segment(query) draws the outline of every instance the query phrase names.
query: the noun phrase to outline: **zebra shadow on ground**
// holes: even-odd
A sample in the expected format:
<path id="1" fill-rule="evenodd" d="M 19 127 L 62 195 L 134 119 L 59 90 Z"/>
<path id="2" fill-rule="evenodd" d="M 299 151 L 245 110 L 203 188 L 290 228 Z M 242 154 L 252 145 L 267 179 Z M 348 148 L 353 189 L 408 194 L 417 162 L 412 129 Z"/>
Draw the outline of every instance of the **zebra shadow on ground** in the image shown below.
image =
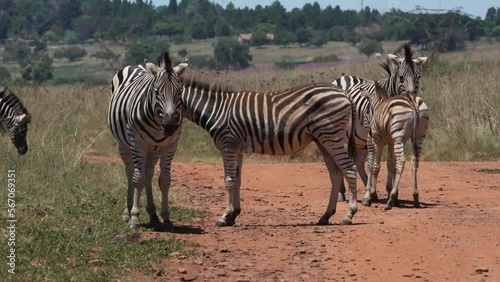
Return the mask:
<path id="1" fill-rule="evenodd" d="M 168 230 L 169 233 L 182 234 L 202 234 L 206 233 L 204 229 L 197 227 L 190 226 L 186 225 L 174 225 L 174 226 L 173 230 Z M 166 231 L 163 225 L 161 223 L 160 225 L 151 223 L 146 223 L 148 224 L 139 224 L 139 228 L 149 231 L 162 232 Z"/>
<path id="2" fill-rule="evenodd" d="M 332 222 L 327 225 L 319 225 L 315 223 L 294 223 L 286 224 L 288 223 L 280 224 L 271 224 L 273 223 L 265 224 L 246 224 L 239 226 L 240 227 L 244 228 L 261 227 L 277 227 L 275 228 L 284 227 L 301 227 L 312 228 L 310 227 L 319 228 L 326 228 L 334 226 L 341 226 L 340 222 Z M 347 226 L 359 226 L 368 224 L 370 223 L 362 222 L 354 222 L 350 225 L 344 225 Z M 237 223 L 236 227 L 238 227 Z"/>
<path id="3" fill-rule="evenodd" d="M 413 200 L 398 199 L 398 203 L 395 203 L 393 208 L 414 209 L 415 210 L 414 204 Z M 443 205 L 443 203 L 434 203 L 424 202 L 420 201 L 420 207 L 416 209 L 420 209 L 433 208 Z M 385 205 L 387 202 L 388 198 L 384 198 L 386 199 L 381 199 L 378 201 L 374 201 L 372 205 L 375 204 Z"/>

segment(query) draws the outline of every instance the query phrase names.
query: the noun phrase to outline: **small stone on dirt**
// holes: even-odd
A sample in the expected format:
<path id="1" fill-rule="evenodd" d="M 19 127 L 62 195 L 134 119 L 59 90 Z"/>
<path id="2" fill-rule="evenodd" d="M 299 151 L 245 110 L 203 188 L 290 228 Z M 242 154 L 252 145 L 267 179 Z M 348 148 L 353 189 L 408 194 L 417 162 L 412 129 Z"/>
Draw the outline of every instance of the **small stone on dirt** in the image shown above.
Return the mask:
<path id="1" fill-rule="evenodd" d="M 187 274 L 187 270 L 184 268 L 181 267 L 177 269 L 178 272 L 182 274 Z"/>
<path id="2" fill-rule="evenodd" d="M 476 269 L 476 273 L 479 274 L 487 272 L 489 272 L 489 269 L 486 267 L 481 267 Z"/>
<path id="3" fill-rule="evenodd" d="M 229 250 L 225 247 L 223 247 L 220 251 L 220 253 L 229 253 Z"/>
<path id="4" fill-rule="evenodd" d="M 301 192 L 297 195 L 299 196 L 303 196 L 303 192 Z"/>
<path id="5" fill-rule="evenodd" d="M 179 280 L 184 281 L 193 281 L 197 279 L 197 275 L 191 274 L 193 275 L 186 275 L 180 278 L 182 279 Z"/>

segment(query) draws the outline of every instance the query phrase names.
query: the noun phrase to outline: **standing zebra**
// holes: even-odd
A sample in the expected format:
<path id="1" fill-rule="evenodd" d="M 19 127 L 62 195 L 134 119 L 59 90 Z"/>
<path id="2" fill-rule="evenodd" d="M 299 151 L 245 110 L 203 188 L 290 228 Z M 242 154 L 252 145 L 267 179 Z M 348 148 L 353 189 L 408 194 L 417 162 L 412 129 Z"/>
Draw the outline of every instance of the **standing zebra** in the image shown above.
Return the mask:
<path id="1" fill-rule="evenodd" d="M 366 187 L 367 181 L 367 176 L 364 165 L 367 155 L 367 134 L 368 130 L 365 118 L 369 110 L 369 99 L 365 97 L 361 94 L 361 90 L 365 90 L 374 95 L 375 90 L 374 81 L 355 76 L 342 76 L 334 81 L 333 84 L 345 90 L 350 99 L 355 105 L 357 114 L 354 132 L 355 139 L 354 160 L 360 176 Z M 417 93 L 419 89 L 420 72 L 417 67 L 426 62 L 427 57 L 412 58 L 412 52 L 409 44 L 405 44 L 398 49 L 404 51 L 403 57 L 392 54 L 388 54 L 387 63 L 382 64 L 383 69 L 388 76 L 384 79 L 380 80 L 379 84 L 382 89 L 387 90 L 390 96 L 394 96 L 399 95 L 405 92 L 413 93 Z M 339 196 L 339 201 L 345 201 L 345 188 L 343 182 Z M 386 190 L 392 191 L 392 182 L 388 180 L 393 178 L 389 171 Z M 393 161 L 392 154 L 390 151 L 388 159 L 388 165 Z M 349 136 L 353 133 L 348 132 Z M 376 193 L 373 197 L 377 198 Z"/>
<path id="2" fill-rule="evenodd" d="M 390 180 L 393 185 L 391 191 L 388 191 L 388 200 L 385 209 L 391 209 L 397 199 L 399 182 L 402 175 L 405 161 L 404 150 L 404 146 L 407 140 L 411 138 L 413 150 L 413 155 L 411 160 L 413 177 L 413 191 L 414 205 L 417 209 L 420 206 L 418 198 L 419 194 L 417 186 L 417 172 L 419 164 L 419 158 L 423 141 L 425 139 L 429 124 L 429 114 L 428 109 L 423 100 L 414 93 L 408 92 L 399 96 L 391 97 L 387 90 L 384 89 L 375 81 L 375 92 L 372 96 L 369 92 L 363 91 L 363 95 L 369 96 L 371 110 L 367 118 L 370 123 L 371 130 L 368 135 L 368 150 L 369 154 L 368 163 L 369 170 L 365 196 L 363 198 L 363 204 L 370 205 L 376 194 L 376 189 L 377 179 L 380 168 L 380 161 L 383 147 L 388 144 L 391 150 L 394 154 L 396 161 L 388 164 L 392 176 Z"/>
<path id="3" fill-rule="evenodd" d="M 344 147 L 345 132 L 351 123 L 351 119 L 355 118 L 352 105 L 342 90 L 329 84 L 313 84 L 265 93 L 243 91 L 239 92 L 230 91 L 216 85 L 212 85 L 191 79 L 185 79 L 182 95 L 183 112 L 188 119 L 206 130 L 212 137 L 217 148 L 221 152 L 224 165 L 226 196 L 226 210 L 216 224 L 218 227 L 235 225 L 235 218 L 241 213 L 240 193 L 243 153 L 255 153 L 271 155 L 284 155 L 299 151 L 312 141 L 316 143 L 322 153 L 329 172 L 332 187 L 329 203 L 326 211 L 317 224 L 328 224 L 328 220 L 336 212 L 336 202 L 343 174 L 348 180 L 350 194 L 349 201 L 349 210 L 347 216 L 342 220 L 342 224 L 349 224 L 357 210 L 356 168 Z"/>
<path id="4" fill-rule="evenodd" d="M 31 116 L 18 97 L 12 92 L 2 83 L 0 86 L 0 132 L 4 133 L 8 132 L 11 140 L 20 155 L 24 155 L 28 150 L 27 138 L 28 124 L 31 120 Z"/>
<path id="5" fill-rule="evenodd" d="M 151 223 L 155 225 L 159 224 L 155 206 L 152 195 L 152 180 L 156 163 L 160 159 L 161 170 L 158 182 L 162 195 L 162 206 L 161 215 L 163 219 L 163 225 L 166 230 L 171 230 L 173 226 L 169 218 L 168 195 L 171 180 L 170 171 L 170 165 L 176 150 L 181 131 L 182 114 L 181 109 L 181 100 L 182 84 L 179 76 L 188 65 L 184 63 L 173 69 L 168 53 L 162 53 L 159 58 L 159 66 L 148 63 L 144 66 L 128 66 L 119 71 L 112 79 L 110 105 L 109 103 L 107 122 L 112 134 L 118 142 L 120 156 L 124 162 L 128 182 L 127 205 L 123 215 L 124 220 L 129 220 L 129 225 L 132 229 L 136 229 L 138 223 L 140 194 L 144 185 L 146 186 L 147 208 Z"/>

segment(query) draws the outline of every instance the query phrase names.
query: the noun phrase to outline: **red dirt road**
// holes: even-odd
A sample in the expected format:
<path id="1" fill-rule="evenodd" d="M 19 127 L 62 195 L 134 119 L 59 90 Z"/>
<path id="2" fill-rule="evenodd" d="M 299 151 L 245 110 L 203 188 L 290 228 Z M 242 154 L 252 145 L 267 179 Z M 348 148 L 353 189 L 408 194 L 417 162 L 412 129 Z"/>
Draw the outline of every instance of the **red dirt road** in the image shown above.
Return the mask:
<path id="1" fill-rule="evenodd" d="M 173 281 L 500 281 L 500 175 L 476 171 L 480 169 L 500 169 L 500 162 L 466 163 L 444 163 L 422 162 L 419 171 L 419 181 L 421 209 L 414 209 L 411 200 L 412 189 L 410 165 L 406 165 L 400 187 L 401 207 L 383 211 L 384 203 L 365 207 L 360 204 L 352 226 L 337 225 L 347 212 L 347 203 L 339 203 L 336 214 L 329 220 L 333 225 L 319 226 L 314 225 L 326 209 L 330 187 L 328 173 L 323 163 L 293 164 L 243 164 L 242 199 L 242 211 L 234 227 L 216 228 L 215 222 L 225 209 L 222 166 L 197 163 L 173 163 L 173 186 L 184 188 L 189 196 L 188 206 L 209 212 L 206 220 L 186 226 L 177 226 L 177 233 L 172 234 L 145 232 L 145 236 L 175 238 L 200 243 L 199 256 L 192 258 L 175 257 L 165 260 L 165 272 L 156 272 L 156 280 Z M 385 202 L 385 164 L 383 164 L 379 186 L 379 195 Z M 119 159 L 87 157 L 91 161 L 110 161 L 120 163 Z M 362 182 L 358 179 L 358 200 L 362 198 Z M 142 212 L 141 221 L 147 220 L 147 214 Z"/>

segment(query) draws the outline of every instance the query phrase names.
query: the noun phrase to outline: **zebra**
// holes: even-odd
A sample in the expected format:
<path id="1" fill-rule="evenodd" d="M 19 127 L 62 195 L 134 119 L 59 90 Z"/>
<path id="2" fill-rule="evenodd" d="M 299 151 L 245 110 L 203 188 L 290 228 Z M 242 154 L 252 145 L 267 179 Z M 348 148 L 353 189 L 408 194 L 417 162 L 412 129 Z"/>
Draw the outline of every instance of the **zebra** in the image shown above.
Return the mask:
<path id="1" fill-rule="evenodd" d="M 3 83 L 0 86 L 0 133 L 8 133 L 12 142 L 17 150 L 18 154 L 23 155 L 27 153 L 28 149 L 27 139 L 28 125 L 31 121 L 31 115 L 24 106 L 19 98 Z"/>
<path id="2" fill-rule="evenodd" d="M 211 136 L 216 147 L 222 153 L 226 194 L 226 210 L 216 223 L 218 227 L 233 226 L 237 216 L 241 213 L 240 194 L 243 153 L 254 153 L 272 155 L 284 155 L 299 151 L 314 140 L 323 156 L 329 172 L 332 188 L 328 205 L 326 211 L 317 223 L 323 225 L 328 224 L 329 219 L 336 211 L 337 198 L 343 173 L 349 183 L 349 211 L 340 224 L 352 224 L 352 218 L 357 211 L 356 168 L 344 147 L 345 132 L 354 117 L 354 109 L 344 91 L 330 84 L 309 84 L 271 92 L 233 91 L 222 86 L 199 81 L 193 78 L 183 78 L 184 84 L 182 95 L 183 112 L 186 118 L 206 130 Z"/>
<path id="3" fill-rule="evenodd" d="M 385 209 L 391 209 L 397 199 L 399 182 L 402 175 L 405 161 L 404 150 L 404 145 L 410 137 L 412 141 L 413 155 L 411 159 L 413 178 L 413 188 L 414 208 L 420 207 L 419 198 L 419 194 L 417 186 L 417 173 L 422 144 L 427 132 L 429 125 L 429 111 L 424 101 L 413 92 L 406 92 L 402 95 L 391 97 L 388 91 L 375 82 L 375 93 L 373 94 L 363 90 L 361 93 L 369 98 L 371 108 L 368 114 L 368 119 L 370 126 L 370 130 L 368 134 L 368 153 L 369 151 L 368 163 L 369 171 L 366 192 L 363 198 L 363 204 L 370 205 L 376 194 L 376 187 L 377 179 L 380 168 L 380 161 L 383 147 L 389 144 L 390 150 L 394 155 L 395 161 L 388 162 L 388 170 L 391 171 L 391 179 L 389 180 L 393 185 L 392 189 L 387 191 L 389 196 L 386 205 Z"/>
<path id="4" fill-rule="evenodd" d="M 111 96 L 107 116 L 107 124 L 112 134 L 118 143 L 120 156 L 125 165 L 125 169 L 128 182 L 127 205 L 122 217 L 126 221 L 128 220 L 129 227 L 135 230 L 138 224 L 140 192 L 146 185 L 147 209 L 150 219 L 150 223 L 157 227 L 160 223 L 152 195 L 152 180 L 156 163 L 160 160 L 160 173 L 158 184 L 162 193 L 162 206 L 161 213 L 164 229 L 172 231 L 173 225 L 169 217 L 168 194 L 171 180 L 170 165 L 175 153 L 180 135 L 182 118 L 181 103 L 182 83 L 179 77 L 187 67 L 187 63 L 183 63 L 172 69 L 169 53 L 165 52 L 159 56 L 159 66 L 145 62 L 145 66 L 127 66 L 116 73 L 112 80 L 111 89 Z"/>
<path id="5" fill-rule="evenodd" d="M 355 142 L 355 146 L 353 155 L 354 161 L 364 185 L 366 186 L 368 177 L 366 173 L 364 163 L 368 155 L 367 146 L 367 134 L 368 130 L 365 118 L 369 109 L 369 99 L 361 94 L 361 90 L 365 90 L 374 95 L 375 89 L 374 81 L 355 76 L 345 75 L 335 80 L 332 84 L 345 90 L 347 94 L 356 107 L 356 125 L 354 130 Z M 418 67 L 427 61 L 427 57 L 412 58 L 412 50 L 408 44 L 404 44 L 395 52 L 399 55 L 393 54 L 388 54 L 386 63 L 380 64 L 387 77 L 378 82 L 381 88 L 387 90 L 390 96 L 394 96 L 402 94 L 403 92 L 418 93 L 419 87 L 419 81 L 421 77 Z M 342 181 L 341 191 L 338 197 L 339 201 L 345 201 L 345 187 Z M 388 174 L 387 189 L 388 191 L 392 190 L 392 182 L 388 179 L 392 179 L 392 175 Z M 392 156 L 389 152 L 389 163 Z M 402 49 L 403 53 L 401 57 L 400 54 Z M 375 193 L 374 197 L 376 200 L 377 196 Z M 348 132 L 349 137 L 352 132 Z"/>

